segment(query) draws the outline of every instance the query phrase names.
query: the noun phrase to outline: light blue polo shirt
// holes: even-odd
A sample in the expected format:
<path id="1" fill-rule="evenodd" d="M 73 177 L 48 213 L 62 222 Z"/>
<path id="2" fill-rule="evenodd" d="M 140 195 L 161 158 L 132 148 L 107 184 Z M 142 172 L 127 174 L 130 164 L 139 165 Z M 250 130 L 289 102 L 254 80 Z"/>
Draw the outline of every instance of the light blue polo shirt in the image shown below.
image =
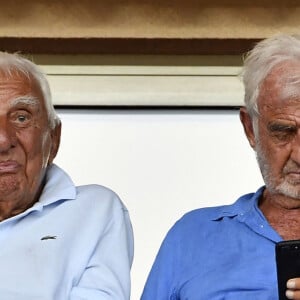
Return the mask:
<path id="1" fill-rule="evenodd" d="M 76 187 L 66 173 L 53 164 L 49 169 L 46 176 L 46 183 L 39 201 L 26 211 L 18 215 L 0 222 L 0 299 L 7 300 L 30 300 L 121 299 L 129 299 L 130 289 L 130 270 L 133 253 L 133 237 L 128 212 L 116 194 L 108 189 L 98 185 L 91 185 Z"/>

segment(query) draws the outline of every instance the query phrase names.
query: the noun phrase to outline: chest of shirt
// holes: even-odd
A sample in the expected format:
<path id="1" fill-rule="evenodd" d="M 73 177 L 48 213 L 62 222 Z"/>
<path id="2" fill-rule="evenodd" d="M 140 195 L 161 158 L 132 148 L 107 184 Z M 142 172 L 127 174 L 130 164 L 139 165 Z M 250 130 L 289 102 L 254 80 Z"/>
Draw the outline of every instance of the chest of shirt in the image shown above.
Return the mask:
<path id="1" fill-rule="evenodd" d="M 260 300 L 277 299 L 277 279 L 275 257 L 275 243 L 242 223 L 237 223 L 233 220 L 229 220 L 222 223 L 218 223 L 215 228 L 201 235 L 193 240 L 182 243 L 181 253 L 185 253 L 183 260 L 179 264 L 180 271 L 175 283 L 176 297 L 173 299 L 197 300 L 223 300 L 252 299 Z"/>
<path id="2" fill-rule="evenodd" d="M 0 263 L 1 267 L 0 278 L 0 290 L 1 298 L 6 299 L 20 299 L 19 294 L 22 295 L 22 299 L 26 300 L 41 299 L 67 299 L 70 291 L 80 278 L 90 257 L 93 245 L 97 241 L 89 233 L 89 225 L 83 226 L 82 222 L 76 222 L 76 213 L 68 214 L 61 207 L 50 211 L 35 211 L 21 217 L 14 218 L 0 224 Z"/>
<path id="3" fill-rule="evenodd" d="M 186 273 L 181 277 L 181 281 L 178 285 L 177 295 L 174 299 L 197 300 L 241 300 L 239 299 L 248 300 L 277 300 L 277 287 L 276 272 L 274 265 L 273 258 L 268 255 L 254 258 L 250 255 L 248 259 L 244 257 L 233 259 L 224 259 L 219 262 L 210 262 L 199 264 L 193 264 L 190 270 L 185 270 Z"/>

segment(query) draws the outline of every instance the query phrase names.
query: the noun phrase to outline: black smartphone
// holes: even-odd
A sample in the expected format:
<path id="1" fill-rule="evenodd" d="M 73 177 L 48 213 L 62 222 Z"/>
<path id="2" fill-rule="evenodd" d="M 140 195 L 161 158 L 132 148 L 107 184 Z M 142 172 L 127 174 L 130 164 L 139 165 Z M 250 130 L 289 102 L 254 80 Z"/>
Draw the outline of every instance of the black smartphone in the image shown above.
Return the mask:
<path id="1" fill-rule="evenodd" d="M 278 290 L 279 300 L 289 300 L 285 295 L 286 289 L 286 283 L 289 279 L 293 278 L 300 277 L 300 240 L 292 240 L 286 241 L 278 242 L 275 247 L 276 259 L 277 272 Z"/>

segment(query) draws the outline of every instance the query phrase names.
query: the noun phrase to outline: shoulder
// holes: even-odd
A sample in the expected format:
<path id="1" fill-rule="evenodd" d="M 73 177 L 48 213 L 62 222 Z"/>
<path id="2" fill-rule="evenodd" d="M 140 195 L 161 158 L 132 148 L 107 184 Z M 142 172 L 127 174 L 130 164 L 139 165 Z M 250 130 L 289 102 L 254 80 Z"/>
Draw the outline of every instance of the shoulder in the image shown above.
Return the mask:
<path id="1" fill-rule="evenodd" d="M 85 185 L 77 186 L 76 188 L 77 192 L 77 196 L 80 197 L 91 196 L 103 198 L 111 198 L 116 199 L 114 198 L 119 198 L 117 194 L 112 190 L 107 187 L 101 185 L 95 184 L 88 184 L 90 185 Z"/>
<path id="2" fill-rule="evenodd" d="M 197 228 L 202 228 L 203 230 L 203 226 L 207 227 L 215 218 L 217 218 L 226 207 L 227 206 L 218 206 L 214 207 L 210 207 L 202 208 L 195 209 L 186 213 L 178 220 L 176 222 L 171 229 L 171 231 L 177 232 L 181 232 L 192 231 L 197 230 Z"/>
<path id="3" fill-rule="evenodd" d="M 194 225 L 198 224 L 202 224 L 215 219 L 225 211 L 227 210 L 231 210 L 233 208 L 234 204 L 230 205 L 226 205 L 211 207 L 200 208 L 192 210 L 184 214 L 176 223 L 182 224 L 183 225 L 194 224 Z"/>
<path id="4" fill-rule="evenodd" d="M 234 203 L 227 205 L 223 205 L 212 207 L 201 208 L 190 211 L 183 215 L 179 222 L 183 224 L 191 224 L 189 223 L 196 224 L 201 223 L 209 221 L 215 221 L 223 218 L 224 217 L 233 217 L 252 208 L 253 204 L 261 194 L 264 188 L 260 188 L 256 193 L 250 193 L 240 196 Z"/>
<path id="5" fill-rule="evenodd" d="M 190 211 L 186 213 L 173 225 L 168 234 L 169 236 L 178 238 L 176 237 L 184 238 L 195 234 L 196 231 L 199 235 L 203 234 L 205 235 L 209 232 L 214 232 L 220 230 L 219 226 L 223 226 L 221 221 L 226 217 L 233 218 L 238 215 L 248 210 L 252 207 L 254 202 L 256 198 L 254 197 L 256 194 L 250 193 L 240 197 L 232 204 L 228 205 L 224 205 L 212 207 L 201 208 Z"/>
<path id="6" fill-rule="evenodd" d="M 117 193 L 110 189 L 101 185 L 93 184 L 88 185 L 76 186 L 76 201 L 84 206 L 89 209 L 94 210 L 100 210 L 105 212 L 120 211 L 127 212 L 127 209 L 124 204 L 121 200 Z"/>

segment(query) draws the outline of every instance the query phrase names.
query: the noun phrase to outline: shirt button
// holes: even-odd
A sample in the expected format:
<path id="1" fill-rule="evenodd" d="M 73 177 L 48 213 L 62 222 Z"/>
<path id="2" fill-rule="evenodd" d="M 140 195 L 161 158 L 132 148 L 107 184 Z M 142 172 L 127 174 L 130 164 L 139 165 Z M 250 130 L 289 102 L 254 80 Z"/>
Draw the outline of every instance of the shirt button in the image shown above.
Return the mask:
<path id="1" fill-rule="evenodd" d="M 260 227 L 263 228 L 264 228 L 264 225 L 261 224 Z"/>

